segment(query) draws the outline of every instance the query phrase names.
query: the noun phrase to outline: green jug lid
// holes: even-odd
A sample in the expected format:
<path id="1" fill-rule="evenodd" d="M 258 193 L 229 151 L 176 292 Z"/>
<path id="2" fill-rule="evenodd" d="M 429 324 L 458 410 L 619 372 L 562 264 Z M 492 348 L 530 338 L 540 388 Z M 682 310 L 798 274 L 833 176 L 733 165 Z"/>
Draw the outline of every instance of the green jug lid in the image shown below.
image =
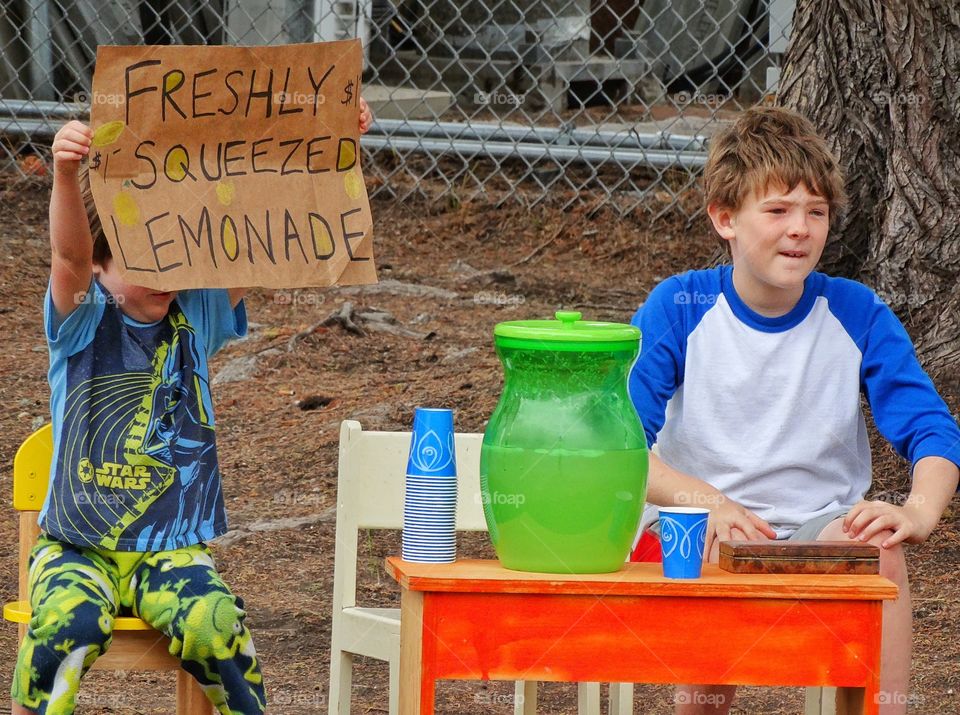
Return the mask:
<path id="1" fill-rule="evenodd" d="M 535 350 L 570 351 L 618 351 L 639 349 L 640 330 L 633 325 L 582 320 L 582 313 L 574 311 L 556 311 L 554 320 L 529 320 L 504 322 L 496 325 L 494 331 L 495 341 L 498 346 Z"/>

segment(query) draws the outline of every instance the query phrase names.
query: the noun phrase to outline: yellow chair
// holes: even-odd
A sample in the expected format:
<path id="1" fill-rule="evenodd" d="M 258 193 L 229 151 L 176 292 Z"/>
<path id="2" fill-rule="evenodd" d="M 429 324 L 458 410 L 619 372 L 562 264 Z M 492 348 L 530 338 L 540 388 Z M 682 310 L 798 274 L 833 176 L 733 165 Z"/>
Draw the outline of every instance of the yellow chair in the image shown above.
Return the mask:
<path id="1" fill-rule="evenodd" d="M 39 536 L 38 516 L 47 494 L 53 446 L 52 426 L 46 425 L 27 438 L 19 449 L 14 459 L 13 506 L 19 513 L 19 575 L 18 600 L 4 605 L 3 619 L 20 624 L 18 642 L 24 637 L 31 615 L 28 593 L 28 558 Z M 96 661 L 92 668 L 106 670 L 176 670 L 176 714 L 181 715 L 211 715 L 213 708 L 195 679 L 180 667 L 180 661 L 169 653 L 169 639 L 138 618 L 120 616 L 115 619 L 112 645 L 107 652 Z"/>

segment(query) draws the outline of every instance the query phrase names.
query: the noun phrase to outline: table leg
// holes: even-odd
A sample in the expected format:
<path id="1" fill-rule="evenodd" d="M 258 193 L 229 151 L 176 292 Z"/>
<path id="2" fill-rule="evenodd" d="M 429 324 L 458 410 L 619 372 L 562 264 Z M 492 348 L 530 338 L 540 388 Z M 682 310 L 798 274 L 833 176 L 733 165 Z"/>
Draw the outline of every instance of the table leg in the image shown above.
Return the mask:
<path id="1" fill-rule="evenodd" d="M 835 711 L 836 715 L 876 715 L 879 711 L 879 705 L 875 698 L 870 698 L 871 706 L 867 706 L 867 699 L 865 695 L 866 688 L 850 687 L 841 687 L 836 689 L 835 694 Z"/>
<path id="2" fill-rule="evenodd" d="M 864 625 L 870 634 L 872 642 L 870 653 L 874 656 L 870 665 L 870 675 L 863 688 L 850 687 L 837 689 L 836 704 L 837 715 L 855 714 L 872 715 L 879 715 L 881 702 L 880 681 L 882 638 L 882 620 L 883 604 L 880 600 L 870 604 L 868 619 L 864 620 Z"/>
<path id="3" fill-rule="evenodd" d="M 434 715 L 435 686 L 435 680 L 428 678 L 423 678 L 421 682 L 420 699 L 420 711 L 421 715 Z"/>
<path id="4" fill-rule="evenodd" d="M 404 589 L 401 596 L 401 621 L 400 644 L 399 709 L 400 715 L 433 715 L 435 682 L 432 676 L 424 677 L 423 650 L 423 593 Z"/>

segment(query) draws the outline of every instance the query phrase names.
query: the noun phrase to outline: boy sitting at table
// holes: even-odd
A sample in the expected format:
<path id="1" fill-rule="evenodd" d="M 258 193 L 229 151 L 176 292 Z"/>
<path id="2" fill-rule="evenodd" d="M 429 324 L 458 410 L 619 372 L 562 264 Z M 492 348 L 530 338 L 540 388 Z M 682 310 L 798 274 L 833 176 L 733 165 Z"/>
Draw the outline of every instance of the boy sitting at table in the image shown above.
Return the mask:
<path id="1" fill-rule="evenodd" d="M 905 713 L 909 680 L 912 614 L 903 543 L 921 543 L 930 535 L 959 484 L 960 429 L 917 360 L 911 340 L 896 316 L 873 291 L 860 283 L 815 272 L 832 223 L 845 201 L 843 176 L 835 158 L 807 118 L 782 108 L 753 108 L 712 141 L 704 176 L 707 211 L 714 228 L 729 248 L 733 264 L 672 276 L 656 286 L 632 320 L 642 330 L 642 351 L 630 375 L 630 392 L 651 444 L 658 444 L 659 456 L 651 454 L 648 500 L 655 504 L 710 507 L 705 554 L 716 562 L 720 540 L 848 540 L 881 546 L 880 572 L 900 587 L 899 599 L 884 603 L 881 681 L 881 713 Z M 913 467 L 912 489 L 904 505 L 863 499 L 872 482 L 870 449 L 860 396 L 866 395 L 878 430 Z M 736 686 L 680 685 L 675 712 L 679 715 L 729 712 Z"/>

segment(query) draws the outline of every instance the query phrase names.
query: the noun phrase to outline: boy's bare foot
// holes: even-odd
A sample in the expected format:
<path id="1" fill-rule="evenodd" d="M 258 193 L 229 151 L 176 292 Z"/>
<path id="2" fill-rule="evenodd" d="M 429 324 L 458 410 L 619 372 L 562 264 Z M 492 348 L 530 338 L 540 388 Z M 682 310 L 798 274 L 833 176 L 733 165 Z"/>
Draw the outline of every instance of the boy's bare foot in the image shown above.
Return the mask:
<path id="1" fill-rule="evenodd" d="M 23 706 L 13 701 L 11 708 L 11 715 L 36 715 L 34 711 L 30 710 Z"/>

